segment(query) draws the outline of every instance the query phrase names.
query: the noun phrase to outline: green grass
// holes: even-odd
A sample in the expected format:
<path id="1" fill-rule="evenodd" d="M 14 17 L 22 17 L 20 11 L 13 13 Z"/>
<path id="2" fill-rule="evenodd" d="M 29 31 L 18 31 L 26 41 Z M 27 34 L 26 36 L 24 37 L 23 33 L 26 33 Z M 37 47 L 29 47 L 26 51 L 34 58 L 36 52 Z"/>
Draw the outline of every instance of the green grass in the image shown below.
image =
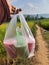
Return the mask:
<path id="1" fill-rule="evenodd" d="M 48 50 L 47 52 L 49 52 L 49 31 L 45 30 L 46 31 L 42 30 L 41 29 L 43 37 L 46 42 L 47 42 L 46 47 Z M 48 57 L 49 59 L 49 56 Z"/>
<path id="2" fill-rule="evenodd" d="M 42 19 L 44 20 L 40 20 L 39 25 L 44 28 L 44 29 L 49 30 L 49 19 Z"/>
<path id="3" fill-rule="evenodd" d="M 35 22 L 33 21 L 29 21 L 27 22 L 30 28 L 30 29 L 34 26 Z M 21 25 L 19 21 L 17 25 L 20 26 L 21 26 Z"/>
<path id="4" fill-rule="evenodd" d="M 9 24 L 5 23 L 1 25 L 0 26 L 0 57 L 2 57 L 6 55 L 6 53 L 3 42 L 4 37 L 6 30 L 6 29 L 8 25 Z"/>
<path id="5" fill-rule="evenodd" d="M 49 19 L 42 19 L 44 20 L 40 20 L 39 25 L 40 23 L 40 26 L 44 28 L 42 31 L 42 34 L 45 40 L 49 43 Z M 44 30 L 45 28 L 47 30 Z"/>
<path id="6" fill-rule="evenodd" d="M 6 30 L 6 29 L 8 25 L 9 24 L 5 23 L 1 25 L 0 26 L 0 42 L 3 41 Z"/>
<path id="7" fill-rule="evenodd" d="M 45 29 L 42 30 L 42 34 L 44 38 L 49 43 L 49 19 L 41 19 L 41 20 L 39 20 L 39 25 Z M 46 29 L 46 30 L 45 30 Z"/>
<path id="8" fill-rule="evenodd" d="M 48 44 L 49 42 L 49 31 L 42 31 L 42 34 L 44 38 L 47 42 Z"/>
<path id="9" fill-rule="evenodd" d="M 40 23 L 41 27 L 43 27 L 45 29 L 47 30 L 42 30 L 42 34 L 44 38 L 47 43 L 47 48 L 49 48 L 49 19 L 44 19 L 43 20 L 42 19 Z"/>

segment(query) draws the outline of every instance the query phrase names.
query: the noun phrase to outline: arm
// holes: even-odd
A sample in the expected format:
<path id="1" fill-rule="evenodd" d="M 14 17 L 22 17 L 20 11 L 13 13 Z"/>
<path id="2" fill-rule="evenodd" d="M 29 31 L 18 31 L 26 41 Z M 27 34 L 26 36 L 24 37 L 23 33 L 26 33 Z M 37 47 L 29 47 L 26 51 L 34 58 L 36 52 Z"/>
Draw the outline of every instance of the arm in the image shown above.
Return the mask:
<path id="1" fill-rule="evenodd" d="M 10 14 L 16 14 L 18 13 L 22 10 L 20 9 L 22 8 L 16 10 L 16 8 L 12 5 L 11 6 L 10 0 L 6 0 L 9 7 L 10 13 Z M 15 13 L 15 9 L 16 11 L 16 13 Z"/>
<path id="2" fill-rule="evenodd" d="M 10 14 L 14 14 L 14 13 L 16 9 L 12 4 L 11 6 L 10 0 L 6 0 L 9 7 L 10 13 Z"/>

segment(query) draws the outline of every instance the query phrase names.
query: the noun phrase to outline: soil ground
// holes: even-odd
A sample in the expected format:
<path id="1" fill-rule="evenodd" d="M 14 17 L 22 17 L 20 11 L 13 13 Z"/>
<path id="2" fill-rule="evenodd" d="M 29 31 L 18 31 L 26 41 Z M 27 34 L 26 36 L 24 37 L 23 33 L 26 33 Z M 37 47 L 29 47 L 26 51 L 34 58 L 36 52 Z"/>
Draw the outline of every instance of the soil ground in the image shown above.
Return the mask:
<path id="1" fill-rule="evenodd" d="M 49 65 L 49 59 L 47 57 L 48 51 L 47 53 L 48 49 L 46 47 L 47 43 L 46 42 L 43 38 L 40 27 L 37 25 L 36 24 L 37 29 L 36 33 L 36 37 L 38 48 L 37 52 L 35 53 L 35 57 L 32 59 L 34 59 L 32 63 L 35 65 Z"/>

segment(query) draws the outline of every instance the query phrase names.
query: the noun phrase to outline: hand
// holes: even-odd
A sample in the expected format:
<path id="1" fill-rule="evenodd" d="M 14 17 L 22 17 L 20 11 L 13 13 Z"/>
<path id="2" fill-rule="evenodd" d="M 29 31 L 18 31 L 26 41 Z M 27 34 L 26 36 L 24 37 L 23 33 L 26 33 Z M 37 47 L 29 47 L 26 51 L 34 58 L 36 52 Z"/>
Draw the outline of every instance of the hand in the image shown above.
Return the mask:
<path id="1" fill-rule="evenodd" d="M 8 8 L 10 8 L 10 14 L 17 14 L 23 10 L 21 8 L 17 9 L 12 5 Z"/>
<path id="2" fill-rule="evenodd" d="M 14 14 L 16 9 L 13 5 L 11 5 L 9 6 L 10 14 Z"/>
<path id="3" fill-rule="evenodd" d="M 10 13 L 10 14 L 14 14 L 16 8 L 12 5 L 11 6 L 10 0 L 6 0 L 7 3 L 9 7 Z"/>
<path id="4" fill-rule="evenodd" d="M 9 7 L 10 13 L 11 14 L 17 14 L 21 11 L 23 10 L 21 8 L 17 9 L 12 5 L 10 4 L 10 0 L 6 0 Z"/>

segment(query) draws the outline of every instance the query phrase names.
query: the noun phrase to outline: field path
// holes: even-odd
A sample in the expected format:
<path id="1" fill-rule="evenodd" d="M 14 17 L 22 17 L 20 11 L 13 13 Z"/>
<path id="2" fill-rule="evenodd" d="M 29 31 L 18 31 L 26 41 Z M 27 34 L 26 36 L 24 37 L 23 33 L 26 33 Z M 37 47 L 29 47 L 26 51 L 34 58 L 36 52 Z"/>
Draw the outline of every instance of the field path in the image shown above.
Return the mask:
<path id="1" fill-rule="evenodd" d="M 42 34 L 39 26 L 37 25 L 36 24 L 37 29 L 36 33 L 36 37 L 38 48 L 38 50 L 35 57 L 37 58 L 35 59 L 39 62 L 35 65 L 49 65 L 49 62 L 47 56 L 48 51 L 47 53 L 48 48 L 47 50 L 46 45 L 47 44 L 44 40 L 42 36 Z"/>

